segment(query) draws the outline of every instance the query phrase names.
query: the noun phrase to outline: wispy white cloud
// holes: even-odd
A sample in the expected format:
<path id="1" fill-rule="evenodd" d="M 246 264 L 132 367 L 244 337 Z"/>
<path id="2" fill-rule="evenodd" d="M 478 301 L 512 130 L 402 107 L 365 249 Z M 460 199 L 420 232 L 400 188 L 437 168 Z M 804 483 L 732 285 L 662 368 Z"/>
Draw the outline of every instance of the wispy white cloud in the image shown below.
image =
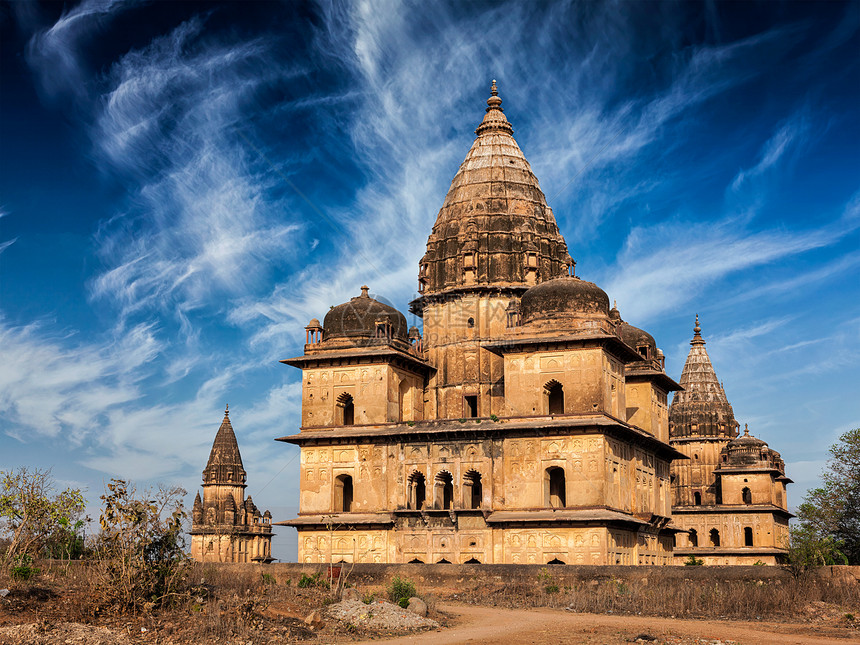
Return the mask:
<path id="1" fill-rule="evenodd" d="M 735 175 L 730 185 L 732 194 L 740 192 L 742 187 L 749 189 L 745 204 L 732 198 L 724 204 L 722 213 L 710 221 L 692 221 L 680 215 L 672 221 L 633 227 L 609 277 L 608 290 L 632 319 L 643 322 L 663 312 L 679 306 L 708 286 L 737 271 L 763 265 L 837 243 L 860 227 L 860 191 L 849 198 L 838 215 L 825 225 L 813 230 L 788 230 L 783 227 L 756 230 L 750 226 L 754 217 L 772 195 L 772 187 L 756 185 L 761 178 L 783 163 L 790 149 L 805 146 L 810 126 L 803 109 L 789 119 L 763 144 L 756 165 Z M 812 282 L 848 268 L 852 263 L 851 258 L 841 258 L 827 267 L 822 267 L 809 275 L 792 278 L 787 283 Z M 747 293 L 734 296 L 735 301 L 786 288 L 786 281 L 759 286 Z"/>
<path id="2" fill-rule="evenodd" d="M 829 245 L 840 239 L 851 231 L 836 227 L 796 233 L 778 230 L 751 232 L 736 226 L 730 221 L 710 223 L 677 222 L 633 229 L 606 283 L 608 293 L 619 302 L 623 315 L 637 321 L 646 321 L 661 313 L 678 307 L 707 286 L 731 273 Z"/>
<path id="3" fill-rule="evenodd" d="M 265 61 L 265 45 L 258 41 L 206 49 L 203 53 L 189 54 L 191 41 L 200 34 L 201 22 L 193 19 L 140 51 L 130 52 L 117 63 L 111 74 L 112 88 L 93 130 L 94 141 L 109 162 L 120 172 L 128 172 L 142 181 L 135 207 L 107 223 L 99 233 L 100 253 L 108 269 L 92 283 L 93 297 L 116 301 L 126 313 L 149 309 L 168 310 L 179 304 L 183 312 L 182 326 L 188 327 L 188 312 L 221 296 L 248 292 L 268 274 L 280 255 L 289 252 L 299 225 L 285 221 L 284 212 L 276 213 L 267 200 L 267 182 L 251 169 L 236 133 L 245 108 L 254 103 L 254 92 L 276 77 Z"/>
<path id="4" fill-rule="evenodd" d="M 4 369 L 0 371 L 0 407 L 3 411 L 8 434 L 22 438 L 21 431 L 52 437 L 63 436 L 64 440 L 79 444 L 104 425 L 103 420 L 106 412 L 134 401 L 141 396 L 139 382 L 146 374 L 145 367 L 159 351 L 152 326 L 141 324 L 104 343 L 87 343 L 78 338 L 53 334 L 43 324 L 35 323 L 23 326 L 12 326 L 0 319 L 0 343 L 4 348 Z"/>
<path id="5" fill-rule="evenodd" d="M 69 10 L 64 12 L 60 19 L 48 29 L 34 35 L 29 44 L 27 53 L 30 63 L 37 72 L 42 88 L 49 96 L 68 95 L 79 98 L 85 95 L 91 76 L 85 69 L 80 55 L 82 44 L 92 39 L 107 26 L 115 15 L 135 3 L 129 0 L 86 0 Z"/>
<path id="6" fill-rule="evenodd" d="M 780 163 L 791 149 L 802 149 L 805 140 L 809 133 L 809 122 L 804 110 L 793 115 L 765 144 L 755 165 L 739 172 L 731 183 L 731 189 L 736 192 L 740 190 L 747 183 L 762 176 Z"/>

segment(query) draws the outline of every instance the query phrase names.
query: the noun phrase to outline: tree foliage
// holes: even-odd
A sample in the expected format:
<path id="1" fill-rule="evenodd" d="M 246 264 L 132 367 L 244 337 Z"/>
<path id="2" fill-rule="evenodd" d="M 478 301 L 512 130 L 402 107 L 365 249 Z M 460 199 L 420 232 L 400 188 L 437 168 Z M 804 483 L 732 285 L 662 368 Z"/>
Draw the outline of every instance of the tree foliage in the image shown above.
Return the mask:
<path id="1" fill-rule="evenodd" d="M 183 590 L 189 562 L 186 554 L 183 523 L 186 517 L 182 502 L 185 491 L 180 488 L 161 488 L 153 494 L 148 490 L 142 498 L 138 496 L 134 487 L 124 480 L 113 479 L 102 497 L 104 505 L 100 518 L 101 532 L 96 543 L 96 551 L 103 576 L 102 593 L 108 604 L 137 611 L 168 603 Z"/>
<path id="2" fill-rule="evenodd" d="M 2 555 L 2 564 L 4 568 L 24 555 L 38 556 L 46 546 L 61 543 L 72 536 L 77 537 L 77 532 L 83 524 L 82 516 L 86 506 L 80 489 L 68 488 L 57 493 L 54 480 L 50 470 L 22 468 L 18 470 L 0 471 L 0 531 L 7 541 L 7 546 Z"/>
<path id="3" fill-rule="evenodd" d="M 831 456 L 822 475 L 823 485 L 808 492 L 798 510 L 798 525 L 792 530 L 792 543 L 798 543 L 795 556 L 809 559 L 808 564 L 860 564 L 860 428 L 845 432 L 829 450 Z"/>

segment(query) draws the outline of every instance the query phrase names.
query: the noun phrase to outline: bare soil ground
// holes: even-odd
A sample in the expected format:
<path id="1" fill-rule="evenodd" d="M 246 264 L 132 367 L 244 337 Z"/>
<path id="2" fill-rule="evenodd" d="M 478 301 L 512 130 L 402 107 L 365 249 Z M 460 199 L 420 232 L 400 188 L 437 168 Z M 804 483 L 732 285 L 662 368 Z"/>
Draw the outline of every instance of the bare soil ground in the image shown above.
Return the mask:
<path id="1" fill-rule="evenodd" d="M 386 645 L 553 645 L 617 645 L 640 642 L 658 645 L 772 645 L 776 643 L 807 645 L 843 645 L 860 642 L 860 632 L 848 626 L 828 626 L 805 623 L 779 623 L 672 619 L 655 617 L 578 614 L 556 609 L 514 610 L 458 604 L 441 605 L 441 611 L 452 617 L 451 628 L 422 634 L 406 636 L 380 641 Z"/>
<path id="2" fill-rule="evenodd" d="M 442 626 L 428 631 L 406 631 L 420 626 L 417 620 L 405 621 L 402 609 L 377 602 L 385 594 L 382 586 L 357 589 L 358 597 L 368 601 L 357 615 L 337 611 L 337 598 L 326 586 L 298 587 L 296 580 L 280 580 L 261 572 L 197 567 L 190 573 L 195 592 L 171 608 L 130 615 L 101 604 L 99 591 L 85 567 L 44 570 L 41 576 L 25 583 L 0 580 L 0 587 L 10 591 L 0 598 L 0 645 L 185 645 L 201 643 L 232 645 L 265 645 L 271 643 L 355 643 L 507 645 L 552 644 L 616 645 L 639 642 L 663 645 L 759 645 L 777 643 L 813 645 L 860 643 L 860 599 L 853 590 L 825 595 L 807 586 L 768 589 L 755 584 L 740 588 L 728 587 L 719 596 L 727 602 L 718 613 L 698 613 L 695 618 L 678 610 L 698 609 L 684 599 L 660 594 L 653 584 L 645 589 L 619 587 L 616 583 L 575 591 L 546 593 L 544 583 L 521 586 L 505 585 L 493 590 L 484 583 L 473 589 L 464 584 L 455 589 L 436 589 L 442 600 L 426 593 L 431 618 Z M 753 608 L 756 597 L 771 595 L 771 614 Z M 659 609 L 668 617 L 640 615 Z M 759 614 L 766 619 L 750 622 Z"/>

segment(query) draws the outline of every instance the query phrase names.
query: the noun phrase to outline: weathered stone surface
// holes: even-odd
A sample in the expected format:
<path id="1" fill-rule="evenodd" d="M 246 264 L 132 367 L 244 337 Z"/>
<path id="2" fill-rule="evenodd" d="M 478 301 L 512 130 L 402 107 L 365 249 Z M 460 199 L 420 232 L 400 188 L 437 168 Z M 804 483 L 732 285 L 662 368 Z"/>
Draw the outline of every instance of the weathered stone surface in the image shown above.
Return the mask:
<path id="1" fill-rule="evenodd" d="M 352 587 L 344 588 L 341 596 L 341 600 L 345 601 L 356 600 L 360 601 L 363 597 L 361 593 L 357 589 Z"/>

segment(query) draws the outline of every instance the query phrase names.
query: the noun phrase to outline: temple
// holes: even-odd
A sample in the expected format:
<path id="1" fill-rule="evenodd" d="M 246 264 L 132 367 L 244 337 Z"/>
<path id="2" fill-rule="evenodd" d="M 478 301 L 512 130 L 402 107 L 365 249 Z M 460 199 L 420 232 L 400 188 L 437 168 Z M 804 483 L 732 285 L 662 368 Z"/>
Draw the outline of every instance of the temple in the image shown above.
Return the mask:
<path id="1" fill-rule="evenodd" d="M 238 446 L 227 408 L 222 422 L 217 432 L 203 476 L 203 498 L 198 491 L 193 505 L 192 518 L 192 559 L 201 562 L 271 562 L 271 542 L 272 538 L 271 515 L 268 510 L 261 514 L 250 496 L 245 498 L 246 476 Z"/>
<path id="2" fill-rule="evenodd" d="M 650 334 L 625 322 L 600 286 L 576 276 L 574 262 L 538 182 L 515 139 L 494 83 L 472 146 L 452 182 L 419 263 L 418 293 L 409 310 L 423 319 L 423 331 L 408 326 L 404 315 L 367 288 L 308 324 L 303 355 L 281 361 L 302 370 L 302 423 L 300 432 L 279 439 L 300 446 L 300 496 L 298 517 L 279 523 L 297 528 L 299 562 L 672 564 L 677 528 L 672 521 L 671 463 L 688 456 L 670 443 L 668 395 L 681 387 L 666 374 L 663 354 Z"/>
<path id="3" fill-rule="evenodd" d="M 788 547 L 788 522 L 792 515 L 787 509 L 786 485 L 791 483 L 779 453 L 769 448 L 765 442 L 750 435 L 747 427 L 739 437 L 737 421 L 705 348 L 697 315 L 693 340 L 680 380 L 683 390 L 677 392 L 670 408 L 670 443 L 689 459 L 673 461 L 672 472 L 674 483 L 673 515 L 675 522 L 686 531 L 678 536 L 674 554 L 679 563 L 692 556 L 709 564 L 777 564 L 785 557 Z"/>

